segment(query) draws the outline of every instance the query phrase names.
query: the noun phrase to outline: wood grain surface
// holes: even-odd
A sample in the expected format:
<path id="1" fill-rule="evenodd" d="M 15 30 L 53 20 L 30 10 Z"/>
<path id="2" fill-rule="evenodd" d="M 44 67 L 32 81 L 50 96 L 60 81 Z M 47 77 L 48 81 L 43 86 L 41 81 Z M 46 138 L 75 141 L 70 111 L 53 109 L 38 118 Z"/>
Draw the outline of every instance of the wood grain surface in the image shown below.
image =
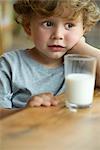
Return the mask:
<path id="1" fill-rule="evenodd" d="M 62 95 L 58 97 L 61 102 L 58 107 L 49 107 L 27 108 L 19 111 L 15 110 L 8 110 L 8 115 L 4 115 L 0 120 L 0 150 L 81 150 L 100 150 L 100 90 L 96 89 L 95 91 L 93 104 L 92 108 L 80 109 L 76 112 L 71 112 L 68 108 L 64 107 L 64 95 Z M 2 109 L 1 108 L 0 113 L 5 114 L 7 114 L 7 109 Z"/>

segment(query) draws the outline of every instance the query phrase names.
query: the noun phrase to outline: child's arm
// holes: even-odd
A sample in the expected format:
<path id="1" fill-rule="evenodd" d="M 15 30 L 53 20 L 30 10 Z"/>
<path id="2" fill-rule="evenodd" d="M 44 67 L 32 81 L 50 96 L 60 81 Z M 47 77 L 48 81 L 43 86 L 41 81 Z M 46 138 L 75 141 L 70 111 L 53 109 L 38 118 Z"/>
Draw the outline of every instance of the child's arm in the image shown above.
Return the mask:
<path id="1" fill-rule="evenodd" d="M 45 106 L 47 107 L 52 106 L 56 106 L 58 103 L 58 101 L 55 96 L 52 95 L 54 94 L 48 93 L 44 93 L 42 94 L 41 94 L 33 96 L 29 99 L 27 104 L 26 107 L 32 107 Z"/>
<path id="2" fill-rule="evenodd" d="M 93 56 L 97 58 L 97 62 L 96 77 L 96 87 L 100 87 L 100 50 L 90 45 L 82 40 L 81 40 L 68 52 L 71 53 L 75 53 L 85 55 L 89 55 Z"/>

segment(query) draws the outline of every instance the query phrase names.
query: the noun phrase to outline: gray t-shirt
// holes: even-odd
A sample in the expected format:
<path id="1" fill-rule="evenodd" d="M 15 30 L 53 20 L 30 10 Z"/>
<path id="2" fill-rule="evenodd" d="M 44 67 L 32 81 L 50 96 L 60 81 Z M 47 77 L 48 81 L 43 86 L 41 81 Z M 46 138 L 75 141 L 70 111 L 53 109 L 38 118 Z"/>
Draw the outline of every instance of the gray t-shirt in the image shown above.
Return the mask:
<path id="1" fill-rule="evenodd" d="M 45 66 L 32 59 L 28 54 L 27 56 L 26 50 L 15 50 L 17 51 L 13 51 L 5 53 L 0 59 L 0 107 L 3 108 L 10 108 L 17 107 L 15 108 L 25 107 L 25 106 L 30 98 L 31 96 L 36 95 L 41 93 L 50 92 L 54 94 L 55 95 L 61 94 L 64 90 L 64 72 L 63 65 L 57 68 L 48 68 Z"/>

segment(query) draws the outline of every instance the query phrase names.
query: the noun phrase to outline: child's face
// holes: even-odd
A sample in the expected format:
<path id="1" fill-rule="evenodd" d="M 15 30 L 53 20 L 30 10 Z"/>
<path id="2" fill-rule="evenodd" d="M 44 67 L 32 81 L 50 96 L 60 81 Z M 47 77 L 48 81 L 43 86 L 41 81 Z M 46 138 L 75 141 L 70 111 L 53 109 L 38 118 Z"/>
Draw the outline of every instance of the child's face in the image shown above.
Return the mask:
<path id="1" fill-rule="evenodd" d="M 39 17 L 33 17 L 33 19 L 31 20 L 29 28 L 30 28 L 30 35 L 34 43 L 37 50 L 43 55 L 50 58 L 56 59 L 60 58 L 69 50 L 78 42 L 83 35 L 83 25 L 82 16 L 80 16 L 75 20 L 68 20 L 67 17 L 66 18 L 52 16 L 52 17 L 45 18 Z M 69 12 L 66 13 L 66 11 L 63 15 L 68 15 L 69 15 Z"/>

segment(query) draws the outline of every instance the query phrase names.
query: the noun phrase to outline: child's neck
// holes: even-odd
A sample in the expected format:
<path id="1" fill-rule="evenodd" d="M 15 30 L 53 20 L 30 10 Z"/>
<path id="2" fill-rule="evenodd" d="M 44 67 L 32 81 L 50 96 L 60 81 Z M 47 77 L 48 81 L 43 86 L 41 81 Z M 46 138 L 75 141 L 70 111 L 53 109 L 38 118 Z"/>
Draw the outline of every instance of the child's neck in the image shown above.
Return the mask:
<path id="1" fill-rule="evenodd" d="M 46 56 L 41 54 L 33 48 L 28 50 L 28 55 L 30 55 L 32 59 L 33 59 L 42 64 L 48 67 L 49 68 L 53 68 L 61 66 L 63 63 L 63 62 L 62 58 L 56 59 L 54 59 L 47 57 Z"/>

